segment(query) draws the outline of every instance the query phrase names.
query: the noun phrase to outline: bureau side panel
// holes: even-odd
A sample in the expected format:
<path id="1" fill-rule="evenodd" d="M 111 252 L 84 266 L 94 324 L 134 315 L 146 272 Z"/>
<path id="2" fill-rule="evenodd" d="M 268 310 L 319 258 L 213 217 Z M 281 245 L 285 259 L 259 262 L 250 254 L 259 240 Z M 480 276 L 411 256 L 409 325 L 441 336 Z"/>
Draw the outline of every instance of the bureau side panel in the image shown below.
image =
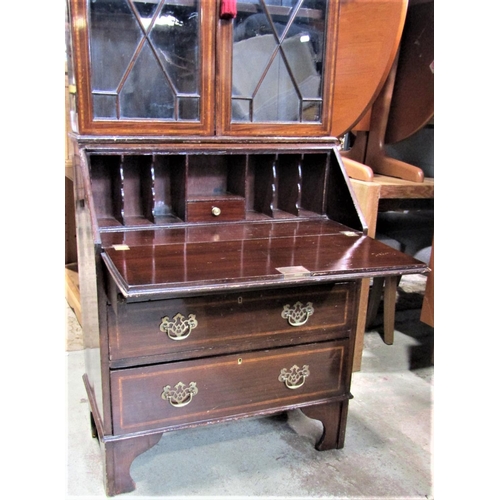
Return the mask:
<path id="1" fill-rule="evenodd" d="M 111 433 L 110 407 L 109 400 L 109 376 L 107 376 L 107 366 L 103 367 L 103 359 L 106 364 L 108 355 L 107 340 L 106 298 L 104 291 L 103 277 L 99 243 L 96 239 L 92 220 L 90 191 L 86 181 L 86 164 L 84 156 L 80 157 L 75 156 L 75 214 L 77 230 L 78 271 L 81 309 L 85 365 L 84 379 L 94 418 L 101 435 Z"/>

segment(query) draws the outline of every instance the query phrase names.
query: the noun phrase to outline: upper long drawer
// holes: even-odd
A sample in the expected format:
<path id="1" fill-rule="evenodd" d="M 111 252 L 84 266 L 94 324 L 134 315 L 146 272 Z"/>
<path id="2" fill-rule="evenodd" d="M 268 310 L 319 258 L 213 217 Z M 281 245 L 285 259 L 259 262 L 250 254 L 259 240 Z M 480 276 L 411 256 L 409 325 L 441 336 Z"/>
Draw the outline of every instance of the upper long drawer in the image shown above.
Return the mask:
<path id="1" fill-rule="evenodd" d="M 345 337 L 349 335 L 354 312 L 357 286 L 355 282 L 342 282 L 310 287 L 298 287 L 273 290 L 211 295 L 199 297 L 173 299 L 140 303 L 121 303 L 114 309 L 109 307 L 109 328 L 110 358 L 113 366 L 125 366 L 141 362 L 138 358 L 156 356 L 163 361 L 261 348 Z"/>

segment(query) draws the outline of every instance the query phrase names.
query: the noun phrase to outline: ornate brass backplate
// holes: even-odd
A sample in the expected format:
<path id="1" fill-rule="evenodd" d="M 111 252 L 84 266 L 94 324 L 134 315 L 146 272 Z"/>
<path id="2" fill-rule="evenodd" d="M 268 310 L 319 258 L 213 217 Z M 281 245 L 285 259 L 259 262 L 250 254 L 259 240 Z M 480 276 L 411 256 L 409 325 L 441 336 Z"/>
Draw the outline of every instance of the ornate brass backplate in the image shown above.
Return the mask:
<path id="1" fill-rule="evenodd" d="M 180 382 L 175 385 L 176 386 L 172 389 L 170 385 L 165 386 L 161 395 L 162 399 L 166 400 L 173 406 L 179 408 L 188 405 L 192 400 L 194 395 L 198 394 L 198 389 L 195 382 L 190 382 L 188 386 L 181 382 Z"/>
<path id="2" fill-rule="evenodd" d="M 305 382 L 306 377 L 310 376 L 309 366 L 304 364 L 302 368 L 300 368 L 295 364 L 290 370 L 283 368 L 280 373 L 278 380 L 285 383 L 286 387 L 290 389 L 297 389 L 301 387 Z"/>
<path id="3" fill-rule="evenodd" d="M 292 326 L 301 326 L 305 324 L 308 320 L 310 316 L 314 313 L 314 309 L 312 303 L 308 301 L 305 306 L 299 301 L 297 301 L 292 308 L 289 304 L 285 305 L 281 314 L 282 318 L 287 319 L 289 324 Z"/>
<path id="4" fill-rule="evenodd" d="M 167 316 L 163 317 L 160 325 L 160 329 L 163 333 L 167 333 L 168 337 L 174 340 L 182 340 L 187 338 L 190 334 L 198 325 L 195 314 L 190 314 L 187 318 L 180 313 L 178 313 L 171 319 Z"/>

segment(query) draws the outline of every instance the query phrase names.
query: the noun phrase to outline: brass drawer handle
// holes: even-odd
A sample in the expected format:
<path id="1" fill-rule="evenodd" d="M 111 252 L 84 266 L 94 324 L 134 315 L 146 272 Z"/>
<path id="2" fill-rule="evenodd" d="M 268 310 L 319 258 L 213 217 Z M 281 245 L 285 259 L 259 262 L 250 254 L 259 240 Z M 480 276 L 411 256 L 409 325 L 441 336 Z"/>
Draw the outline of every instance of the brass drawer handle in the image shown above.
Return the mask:
<path id="1" fill-rule="evenodd" d="M 191 382 L 188 386 L 181 382 L 180 382 L 172 389 L 170 385 L 165 386 L 161 395 L 162 399 L 167 400 L 173 407 L 179 408 L 188 405 L 192 400 L 194 395 L 198 394 L 198 389 L 195 382 Z"/>
<path id="2" fill-rule="evenodd" d="M 190 314 L 187 318 L 180 313 L 179 313 L 174 316 L 172 322 L 168 316 L 163 317 L 160 325 L 160 329 L 163 333 L 167 333 L 168 337 L 173 340 L 182 340 L 187 338 L 193 330 L 197 327 L 198 323 L 194 314 Z"/>
<path id="3" fill-rule="evenodd" d="M 213 206 L 215 207 L 212 207 L 211 211 L 213 215 L 217 217 L 218 216 L 221 214 L 221 209 L 219 207 Z"/>
<path id="4" fill-rule="evenodd" d="M 282 318 L 287 319 L 289 324 L 295 327 L 304 325 L 308 320 L 310 316 L 314 313 L 314 309 L 312 303 L 308 302 L 305 306 L 299 301 L 292 307 L 288 304 L 284 306 L 281 314 Z"/>
<path id="5" fill-rule="evenodd" d="M 284 382 L 287 388 L 292 389 L 297 389 L 304 385 L 306 377 L 310 376 L 309 365 L 304 365 L 301 369 L 296 364 L 289 370 L 283 368 L 278 378 L 279 382 Z"/>

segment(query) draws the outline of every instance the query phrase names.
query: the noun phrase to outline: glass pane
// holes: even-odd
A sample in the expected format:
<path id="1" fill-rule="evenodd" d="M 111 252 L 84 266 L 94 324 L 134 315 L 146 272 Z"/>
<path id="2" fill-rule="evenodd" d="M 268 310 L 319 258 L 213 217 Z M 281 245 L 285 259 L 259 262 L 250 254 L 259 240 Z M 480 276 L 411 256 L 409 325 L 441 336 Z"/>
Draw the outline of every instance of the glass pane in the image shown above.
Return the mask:
<path id="1" fill-rule="evenodd" d="M 322 107 L 320 103 L 308 101 L 304 100 L 302 110 L 302 122 L 318 122 L 321 117 L 321 111 Z"/>
<path id="2" fill-rule="evenodd" d="M 110 91 L 115 92 L 127 68 L 139 42 L 142 37 L 140 28 L 126 0 L 108 1 L 99 0 L 90 2 L 90 26 L 91 72 L 91 85 L 93 91 Z"/>
<path id="3" fill-rule="evenodd" d="M 110 119 L 117 119 L 117 95 L 93 95 L 93 102 L 94 114 L 99 117 L 104 117 Z"/>
<path id="4" fill-rule="evenodd" d="M 188 93 L 199 93 L 198 70 L 198 16 L 178 15 L 183 11 L 173 9 L 172 2 L 168 2 L 168 6 L 164 6 L 161 13 L 157 18 L 151 33 L 151 40 L 171 81 L 177 92 Z"/>
<path id="5" fill-rule="evenodd" d="M 233 98 L 232 113 L 232 117 L 233 121 L 237 121 L 244 122 L 250 120 L 250 100 L 242 98 L 239 99 L 235 97 Z"/>
<path id="6" fill-rule="evenodd" d="M 200 99 L 198 98 L 188 97 L 184 98 L 182 96 L 179 100 L 179 120 L 191 121 L 196 120 L 199 116 L 199 109 Z"/>
<path id="7" fill-rule="evenodd" d="M 95 118 L 120 119 L 147 118 L 174 121 L 199 120 L 200 77 L 199 52 L 199 12 L 198 1 L 171 0 L 167 2 L 153 1 L 111 0 L 91 0 L 90 4 L 90 41 L 92 77 L 91 81 Z"/>
<path id="8" fill-rule="evenodd" d="M 323 44 L 325 24 L 326 0 L 253 0 L 245 2 L 238 2 L 238 14 L 234 25 L 233 66 L 233 90 L 232 121 L 271 122 L 318 122 L 322 119 L 319 112 L 322 89 L 322 74 Z M 241 98 L 247 99 L 250 103 L 247 107 Z"/>
<path id="9" fill-rule="evenodd" d="M 272 121 L 297 121 L 299 117 L 300 103 L 298 92 L 294 81 L 287 68 L 282 55 L 278 52 L 266 72 L 261 84 L 256 87 L 253 103 L 253 121 L 261 122 Z"/>
<path id="10" fill-rule="evenodd" d="M 126 79 L 120 94 L 120 104 L 121 116 L 124 118 L 144 118 L 173 119 L 175 112 L 175 98 L 173 92 L 168 83 L 160 65 L 154 55 L 149 45 L 145 44 L 130 72 Z M 148 77 L 146 86 L 144 80 L 144 74 Z"/>

